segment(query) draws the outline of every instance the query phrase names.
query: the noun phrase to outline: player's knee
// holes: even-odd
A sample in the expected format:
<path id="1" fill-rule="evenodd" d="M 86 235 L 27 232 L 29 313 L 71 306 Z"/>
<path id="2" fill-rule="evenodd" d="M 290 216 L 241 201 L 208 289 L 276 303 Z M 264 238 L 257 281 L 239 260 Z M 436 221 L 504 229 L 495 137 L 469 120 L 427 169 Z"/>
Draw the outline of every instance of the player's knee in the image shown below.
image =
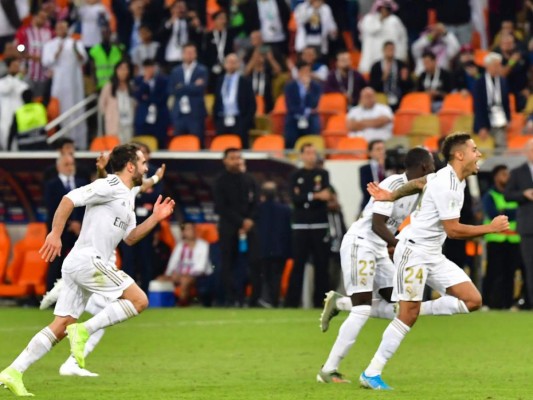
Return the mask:
<path id="1" fill-rule="evenodd" d="M 148 307 L 149 303 L 148 298 L 144 292 L 140 292 L 133 300 L 132 302 L 134 306 L 138 313 L 140 313 L 146 309 Z"/>
<path id="2" fill-rule="evenodd" d="M 471 295 L 469 299 L 465 301 L 465 304 L 470 312 L 475 311 L 481 308 L 482 304 L 482 298 L 481 294 L 478 292 L 476 293 Z"/>

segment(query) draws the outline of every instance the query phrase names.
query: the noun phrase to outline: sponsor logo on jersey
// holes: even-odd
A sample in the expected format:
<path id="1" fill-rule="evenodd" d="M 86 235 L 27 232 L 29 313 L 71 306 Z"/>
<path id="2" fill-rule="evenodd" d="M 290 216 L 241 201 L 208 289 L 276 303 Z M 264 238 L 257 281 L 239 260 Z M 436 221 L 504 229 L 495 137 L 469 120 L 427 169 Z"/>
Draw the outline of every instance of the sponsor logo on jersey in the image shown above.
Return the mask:
<path id="1" fill-rule="evenodd" d="M 123 221 L 118 217 L 116 217 L 114 221 L 113 225 L 125 231 L 128 225 L 125 221 Z"/>

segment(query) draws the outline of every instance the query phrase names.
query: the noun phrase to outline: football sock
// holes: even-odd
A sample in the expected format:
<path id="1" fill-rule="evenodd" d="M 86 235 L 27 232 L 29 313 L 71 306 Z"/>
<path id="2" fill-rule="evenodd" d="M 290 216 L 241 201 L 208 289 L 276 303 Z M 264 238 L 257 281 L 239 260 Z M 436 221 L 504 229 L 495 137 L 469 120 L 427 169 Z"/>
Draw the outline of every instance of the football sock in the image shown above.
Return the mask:
<path id="1" fill-rule="evenodd" d="M 384 332 L 379 348 L 365 371 L 365 375 L 371 377 L 376 376 L 381 374 L 384 367 L 388 360 L 395 354 L 406 334 L 410 331 L 410 327 L 405 324 L 396 317 L 388 326 Z"/>
<path id="2" fill-rule="evenodd" d="M 350 298 L 351 297 L 344 296 L 336 300 L 336 307 L 338 310 L 345 311 L 351 311 L 352 309 L 352 302 Z"/>
<path id="3" fill-rule="evenodd" d="M 20 372 L 23 373 L 34 363 L 41 358 L 51 350 L 53 346 L 59 342 L 57 338 L 50 328 L 46 327 L 34 336 L 30 341 L 27 346 L 17 358 L 12 362 L 11 367 Z"/>
<path id="4" fill-rule="evenodd" d="M 382 299 L 373 299 L 372 302 L 370 317 L 376 318 L 393 319 L 397 316 L 396 315 L 394 308 L 395 303 L 390 303 Z"/>
<path id="5" fill-rule="evenodd" d="M 124 321 L 130 318 L 135 317 L 138 313 L 131 301 L 124 299 L 118 299 L 109 304 L 101 311 L 84 323 L 84 325 L 90 335 L 101 329 Z"/>
<path id="6" fill-rule="evenodd" d="M 322 369 L 324 372 L 331 372 L 337 370 L 341 361 L 347 354 L 350 349 L 355 342 L 358 335 L 362 327 L 364 326 L 370 315 L 370 306 L 366 305 L 352 307 L 349 315 L 341 326 L 336 340 L 332 348 L 328 358 Z"/>
<path id="7" fill-rule="evenodd" d="M 84 351 L 84 357 L 86 357 L 92 352 L 103 336 L 105 332 L 105 330 L 103 329 L 99 329 L 90 335 L 88 340 L 86 343 Z"/>
<path id="8" fill-rule="evenodd" d="M 429 301 L 424 302 L 421 304 L 420 315 L 442 315 L 465 314 L 470 312 L 464 302 L 453 296 L 445 295 L 435 300 Z"/>

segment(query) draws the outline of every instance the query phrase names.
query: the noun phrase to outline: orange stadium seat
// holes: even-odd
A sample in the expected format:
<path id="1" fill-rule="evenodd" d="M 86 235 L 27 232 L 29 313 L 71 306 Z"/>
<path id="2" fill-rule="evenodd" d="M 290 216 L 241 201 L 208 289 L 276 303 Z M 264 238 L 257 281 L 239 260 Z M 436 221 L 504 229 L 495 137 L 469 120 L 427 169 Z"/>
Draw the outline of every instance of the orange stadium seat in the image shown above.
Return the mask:
<path id="1" fill-rule="evenodd" d="M 358 50 L 352 50 L 351 52 L 350 50 L 351 64 L 352 68 L 357 69 L 359 65 L 361 57 L 361 52 Z"/>
<path id="2" fill-rule="evenodd" d="M 522 150 L 525 146 L 528 141 L 532 139 L 533 139 L 533 135 L 520 135 L 522 136 L 517 136 L 511 137 L 508 141 L 508 148 L 514 150 Z"/>
<path id="3" fill-rule="evenodd" d="M 339 160 L 340 159 L 355 159 L 362 160 L 367 159 L 367 151 L 368 143 L 364 138 L 360 137 L 345 137 L 339 140 L 336 150 L 341 151 L 343 153 L 332 154 L 330 158 Z"/>
<path id="4" fill-rule="evenodd" d="M 474 60 L 475 64 L 481 67 L 484 67 L 484 60 L 487 54 L 488 56 L 489 52 L 488 50 L 480 49 L 475 49 L 474 52 Z"/>
<path id="5" fill-rule="evenodd" d="M 232 134 L 225 134 L 214 137 L 213 141 L 212 141 L 210 146 L 210 150 L 215 151 L 224 151 L 228 148 L 235 148 L 242 149 L 242 143 L 241 139 L 238 135 Z"/>
<path id="6" fill-rule="evenodd" d="M 331 116 L 331 118 L 329 118 L 326 126 L 326 130 L 333 131 L 339 131 L 347 133 L 348 132 L 347 125 L 346 114 L 344 113 L 345 114 L 340 114 Z"/>
<path id="7" fill-rule="evenodd" d="M 90 151 L 110 151 L 116 146 L 120 145 L 120 140 L 118 136 L 110 135 L 100 136 L 94 138 L 90 145 Z"/>
<path id="8" fill-rule="evenodd" d="M 5 224 L 0 223 L 0 282 L 3 282 L 7 267 L 10 251 L 11 245 L 11 241 L 7 230 Z"/>
<path id="9" fill-rule="evenodd" d="M 516 100 L 515 95 L 511 93 L 510 95 L 509 93 L 509 105 L 511 114 L 513 114 L 517 112 L 516 107 Z"/>
<path id="10" fill-rule="evenodd" d="M 416 111 L 420 113 L 431 113 L 431 100 L 430 95 L 424 92 L 413 92 L 405 95 L 400 102 L 399 111 Z"/>
<path id="11" fill-rule="evenodd" d="M 521 136 L 523 132 L 526 122 L 526 117 L 524 114 L 520 113 L 516 113 L 511 115 L 511 120 L 508 126 L 507 130 L 507 134 L 508 138 L 511 138 L 517 136 Z"/>
<path id="12" fill-rule="evenodd" d="M 407 135 L 411 130 L 414 119 L 418 116 L 424 113 L 414 110 L 397 110 L 394 116 L 393 125 L 393 131 L 394 135 Z"/>
<path id="13" fill-rule="evenodd" d="M 198 137 L 194 135 L 180 135 L 182 136 L 177 136 L 171 139 L 170 144 L 169 142 L 168 150 L 173 151 L 199 151 L 201 148 L 200 141 Z"/>
<path id="14" fill-rule="evenodd" d="M 469 94 L 465 95 L 461 93 L 457 92 L 453 93 L 447 94 L 444 98 L 442 106 L 441 111 L 447 110 L 461 111 L 464 113 L 473 113 L 473 97 Z"/>
<path id="15" fill-rule="evenodd" d="M 49 104 L 48 102 L 47 109 L 47 117 L 49 122 L 50 122 L 57 118 L 60 114 L 60 104 L 59 100 L 55 97 L 50 97 Z"/>
<path id="16" fill-rule="evenodd" d="M 265 135 L 257 137 L 253 143 L 252 150 L 257 151 L 276 152 L 276 155 L 283 156 L 283 151 L 285 147 L 285 142 L 284 137 L 280 135 L 271 134 L 269 135 Z"/>
<path id="17" fill-rule="evenodd" d="M 211 244 L 218 242 L 219 236 L 216 224 L 210 223 L 197 223 L 196 226 L 196 235 Z"/>
<path id="18" fill-rule="evenodd" d="M 442 137 L 438 136 L 430 136 L 432 137 L 427 137 L 424 141 L 423 146 L 427 149 L 432 152 L 436 152 L 440 150 L 438 145 L 439 139 Z"/>
<path id="19" fill-rule="evenodd" d="M 264 97 L 262 96 L 257 95 L 255 98 L 256 100 L 256 116 L 260 116 L 265 114 L 265 106 Z"/>
<path id="20" fill-rule="evenodd" d="M 347 110 L 347 99 L 343 94 L 339 93 L 326 93 L 321 96 L 317 109 L 318 113 L 339 114 L 345 114 Z"/>
<path id="21" fill-rule="evenodd" d="M 287 110 L 285 100 L 285 95 L 280 95 L 276 100 L 272 111 L 270 115 L 272 126 L 272 133 L 279 134 L 283 134 L 284 132 L 285 117 L 287 113 Z"/>
<path id="22" fill-rule="evenodd" d="M 444 135 L 448 135 L 452 130 L 456 120 L 462 115 L 467 115 L 463 112 L 458 110 L 441 110 L 438 114 L 439 121 L 440 125 L 440 132 Z"/>

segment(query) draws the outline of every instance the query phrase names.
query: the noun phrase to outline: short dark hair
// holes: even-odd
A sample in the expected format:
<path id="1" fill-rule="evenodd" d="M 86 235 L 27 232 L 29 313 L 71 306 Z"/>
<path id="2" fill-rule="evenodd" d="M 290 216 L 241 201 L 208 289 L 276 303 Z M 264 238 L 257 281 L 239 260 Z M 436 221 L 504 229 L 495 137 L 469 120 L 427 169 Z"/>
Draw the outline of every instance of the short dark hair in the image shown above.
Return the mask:
<path id="1" fill-rule="evenodd" d="M 380 139 L 375 139 L 377 140 L 373 140 L 368 143 L 368 152 L 371 152 L 376 144 L 384 143 L 384 141 Z"/>
<path id="2" fill-rule="evenodd" d="M 191 226 L 195 227 L 195 222 L 188 220 L 184 221 L 183 220 L 180 224 L 180 229 L 182 230 L 188 225 L 193 225 Z"/>
<path id="3" fill-rule="evenodd" d="M 197 51 L 197 47 L 195 43 L 191 42 L 187 42 L 182 48 L 184 49 L 188 47 L 194 47 Z"/>
<path id="4" fill-rule="evenodd" d="M 130 143 L 134 145 L 140 150 L 144 150 L 143 149 L 149 154 L 151 153 L 150 147 L 146 144 L 141 142 L 138 142 L 134 140 Z"/>
<path id="5" fill-rule="evenodd" d="M 225 149 L 223 153 L 223 159 L 226 159 L 229 155 L 230 154 L 236 152 L 241 152 L 241 149 L 233 147 L 231 147 L 226 149 Z"/>
<path id="6" fill-rule="evenodd" d="M 304 142 L 300 148 L 300 153 L 303 154 L 306 148 L 307 149 L 309 147 L 314 147 L 314 145 L 310 142 L 306 142 L 305 144 Z"/>
<path id="7" fill-rule="evenodd" d="M 502 170 L 506 170 L 508 169 L 507 165 L 502 164 L 498 164 L 492 169 L 491 174 L 492 178 L 494 179 L 498 173 L 502 171 Z"/>
<path id="8" fill-rule="evenodd" d="M 390 45 L 394 45 L 396 44 L 392 41 L 388 40 L 383 43 L 383 48 L 384 48 Z"/>
<path id="9" fill-rule="evenodd" d="M 301 69 L 305 67 L 311 67 L 307 62 L 300 60 L 298 60 L 295 65 L 297 70 L 299 71 Z"/>
<path id="10" fill-rule="evenodd" d="M 149 31 L 151 33 L 153 33 L 153 31 L 150 25 L 149 25 L 145 23 L 144 23 L 140 25 L 139 30 L 141 30 L 141 29 Z"/>
<path id="11" fill-rule="evenodd" d="M 422 55 L 422 58 L 430 58 L 434 61 L 436 60 L 436 56 L 435 55 L 432 51 L 428 50 L 425 50 Z"/>
<path id="12" fill-rule="evenodd" d="M 134 144 L 123 144 L 115 147 L 111 153 L 109 160 L 110 165 L 113 172 L 117 172 L 122 171 L 129 161 L 135 164 L 138 160 L 137 150 L 139 152 L 139 147 Z"/>
<path id="13" fill-rule="evenodd" d="M 27 89 L 23 91 L 21 96 L 23 101 L 25 104 L 29 103 L 33 101 L 33 92 L 31 89 Z"/>
<path id="14" fill-rule="evenodd" d="M 223 9 L 221 9 L 212 14 L 212 20 L 214 20 L 218 18 L 221 14 L 223 14 L 227 16 L 227 12 Z"/>
<path id="15" fill-rule="evenodd" d="M 151 58 L 147 58 L 142 62 L 142 66 L 145 67 L 150 66 L 154 66 L 156 65 L 156 61 L 155 60 Z"/>
<path id="16" fill-rule="evenodd" d="M 54 148 L 58 150 L 62 148 L 64 146 L 68 144 L 74 144 L 74 140 L 70 138 L 66 137 L 64 137 L 59 139 L 54 142 Z"/>
<path id="17" fill-rule="evenodd" d="M 415 147 L 407 152 L 406 157 L 405 155 L 404 165 L 406 169 L 414 168 L 419 166 L 427 162 L 431 161 L 432 157 L 431 153 L 427 150 L 421 147 Z"/>
<path id="18" fill-rule="evenodd" d="M 444 141 L 441 151 L 443 155 L 446 162 L 448 162 L 452 159 L 452 155 L 454 151 L 457 146 L 465 144 L 471 138 L 470 134 L 463 132 L 459 132 L 447 136 Z"/>

